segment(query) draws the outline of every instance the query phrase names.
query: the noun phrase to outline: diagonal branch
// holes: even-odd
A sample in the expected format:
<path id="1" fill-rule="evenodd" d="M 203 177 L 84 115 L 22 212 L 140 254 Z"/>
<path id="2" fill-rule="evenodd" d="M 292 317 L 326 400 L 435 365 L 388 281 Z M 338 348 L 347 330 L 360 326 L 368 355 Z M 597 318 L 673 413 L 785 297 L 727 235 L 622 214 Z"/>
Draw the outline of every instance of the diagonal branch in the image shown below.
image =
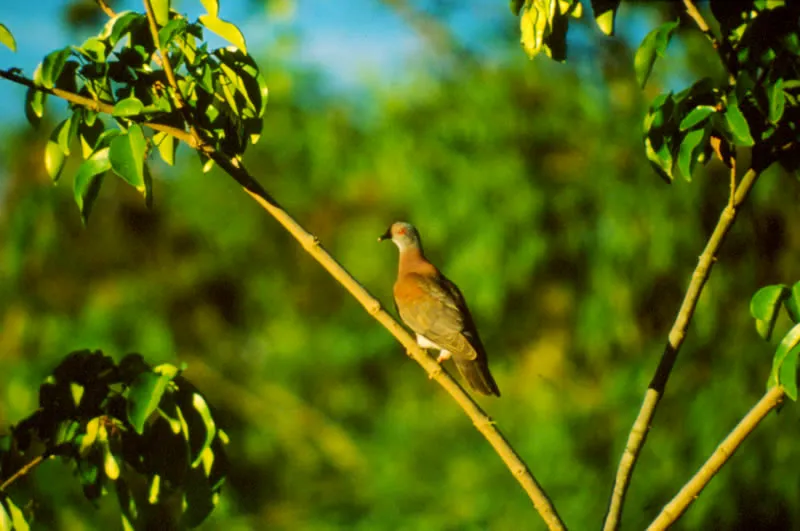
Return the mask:
<path id="1" fill-rule="evenodd" d="M 767 415 L 783 401 L 784 395 L 784 389 L 779 385 L 769 390 L 748 413 L 725 439 L 693 477 L 665 507 L 655 520 L 649 525 L 648 530 L 657 531 L 666 529 L 676 521 L 684 512 L 749 435 Z"/>
<path id="2" fill-rule="evenodd" d="M 637 417 L 631 429 L 617 472 L 610 502 L 604 525 L 604 531 L 614 530 L 619 527 L 624 500 L 636 462 L 643 446 L 659 403 L 664 393 L 666 384 L 684 340 L 702 290 L 709 277 L 718 252 L 734 222 L 740 206 L 745 201 L 761 170 L 755 167 L 748 170 L 742 179 L 733 196 L 721 213 L 719 220 L 700 257 L 676 319 L 669 333 L 668 340 L 654 376 L 646 392 L 644 400 Z"/>
<path id="3" fill-rule="evenodd" d="M 524 462 L 497 427 L 494 422 L 448 373 L 425 351 L 420 348 L 411 336 L 352 275 L 327 252 L 316 237 L 309 233 L 279 205 L 245 168 L 239 159 L 230 157 L 203 143 L 189 132 L 162 124 L 142 121 L 141 125 L 170 134 L 213 159 L 218 166 L 241 185 L 248 194 L 283 226 L 303 247 L 316 260 L 378 321 L 405 347 L 408 353 L 455 401 L 472 421 L 476 428 L 488 441 L 526 492 L 549 529 L 562 531 L 565 527 L 555 508 Z M 18 74 L 13 69 L 6 71 L 0 70 L 0 77 L 64 99 L 72 103 L 85 106 L 93 110 L 110 114 L 113 110 L 113 103 L 94 100 L 60 89 L 47 89 Z"/>
<path id="4" fill-rule="evenodd" d="M 4 492 L 14 483 L 26 475 L 49 458 L 54 456 L 52 451 L 47 451 L 39 455 L 21 467 L 13 474 L 0 484 L 0 493 Z"/>

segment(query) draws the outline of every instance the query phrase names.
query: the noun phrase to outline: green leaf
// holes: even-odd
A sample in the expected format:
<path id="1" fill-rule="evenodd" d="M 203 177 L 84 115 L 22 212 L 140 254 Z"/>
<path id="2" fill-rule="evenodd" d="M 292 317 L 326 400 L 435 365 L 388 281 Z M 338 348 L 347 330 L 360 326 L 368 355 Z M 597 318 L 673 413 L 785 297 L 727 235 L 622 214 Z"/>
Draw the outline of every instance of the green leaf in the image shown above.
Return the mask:
<path id="1" fill-rule="evenodd" d="M 678 19 L 677 21 L 664 23 L 649 33 L 643 40 L 636 53 L 634 60 L 634 65 L 637 81 L 643 89 L 650 75 L 657 57 L 663 57 L 672 36 L 679 24 Z"/>
<path id="2" fill-rule="evenodd" d="M 247 53 L 245 41 L 244 37 L 239 29 L 235 25 L 231 23 L 211 15 L 202 15 L 197 18 L 201 24 L 211 31 L 229 42 L 245 53 Z"/>
<path id="3" fill-rule="evenodd" d="M 679 127 L 680 131 L 684 131 L 691 128 L 707 119 L 710 115 L 716 111 L 715 107 L 708 105 L 699 105 L 687 114 L 681 121 Z"/>
<path id="4" fill-rule="evenodd" d="M 98 119 L 90 113 L 84 113 L 84 120 L 78 125 L 78 135 L 81 145 L 83 158 L 86 159 L 95 151 L 98 146 L 98 141 L 106 129 L 102 120 Z M 90 119 L 94 120 L 89 125 Z"/>
<path id="5" fill-rule="evenodd" d="M 40 91 L 29 87 L 26 94 L 26 98 L 25 111 L 27 119 L 32 126 L 38 127 L 44 112 L 44 105 L 46 97 L 46 93 Z"/>
<path id="6" fill-rule="evenodd" d="M 614 25 L 616 13 L 621 0 L 592 0 L 591 3 L 597 25 L 604 34 L 610 36 L 614 34 Z"/>
<path id="7" fill-rule="evenodd" d="M 66 156 L 58 145 L 58 144 L 52 141 L 48 141 L 45 148 L 44 155 L 45 168 L 48 175 L 53 181 L 57 181 L 59 178 L 64 166 L 66 160 Z"/>
<path id="8" fill-rule="evenodd" d="M 5 531 L 29 531 L 29 525 L 24 516 L 23 512 L 17 507 L 9 496 L 4 496 L 1 501 L 0 506 L 0 530 Z"/>
<path id="9" fill-rule="evenodd" d="M 521 43 L 526 53 L 531 59 L 543 50 L 545 40 L 552 32 L 554 19 L 556 14 L 557 0 L 526 0 L 520 19 Z"/>
<path id="10" fill-rule="evenodd" d="M 769 120 L 774 123 L 779 122 L 784 113 L 785 101 L 783 89 L 783 79 L 779 79 L 768 89 L 769 105 Z"/>
<path id="11" fill-rule="evenodd" d="M 158 25 L 158 26 L 162 27 L 169 22 L 170 0 L 150 0 L 153 11 L 154 16 Z"/>
<path id="12" fill-rule="evenodd" d="M 752 316 L 756 321 L 757 330 L 764 339 L 769 340 L 777 318 L 781 303 L 785 298 L 789 296 L 789 290 L 784 284 L 778 284 L 763 287 L 756 292 L 752 298 L 750 304 L 750 312 Z"/>
<path id="13" fill-rule="evenodd" d="M 202 4 L 206 10 L 209 16 L 213 17 L 217 17 L 219 9 L 219 4 L 218 0 L 201 0 Z"/>
<path id="14" fill-rule="evenodd" d="M 789 296 L 785 299 L 784 304 L 791 320 L 795 323 L 800 323 L 800 281 L 792 286 Z"/>
<path id="15" fill-rule="evenodd" d="M 725 113 L 725 118 L 733 136 L 733 140 L 739 145 L 748 147 L 754 145 L 754 141 L 751 135 L 749 126 L 747 121 L 740 109 L 734 91 L 729 96 Z"/>
<path id="16" fill-rule="evenodd" d="M 61 73 L 68 58 L 70 57 L 71 51 L 70 47 L 66 47 L 48 54 L 44 59 L 41 72 L 43 86 L 47 88 L 53 88 Z"/>
<path id="17" fill-rule="evenodd" d="M 131 11 L 124 11 L 118 13 L 106 23 L 103 30 L 98 37 L 101 40 L 105 40 L 111 48 L 114 48 L 121 38 L 135 28 L 136 25 L 144 22 L 145 18 L 142 14 Z"/>
<path id="18" fill-rule="evenodd" d="M 111 168 L 109 157 L 109 148 L 103 148 L 95 152 L 81 164 L 76 174 L 74 182 L 74 196 L 82 217 L 83 224 L 86 224 L 95 200 L 102 184 L 102 175 Z"/>
<path id="19" fill-rule="evenodd" d="M 678 165 L 681 172 L 687 181 L 691 181 L 691 179 L 695 165 L 704 154 L 705 141 L 707 136 L 707 132 L 705 128 L 701 128 L 688 132 L 680 146 L 678 157 Z"/>
<path id="20" fill-rule="evenodd" d="M 116 103 L 113 109 L 113 115 L 119 117 L 126 117 L 135 116 L 142 113 L 144 109 L 144 104 L 138 99 L 134 97 L 128 97 Z"/>
<path id="21" fill-rule="evenodd" d="M 106 60 L 110 47 L 106 41 L 96 37 L 90 37 L 76 50 L 90 60 L 95 62 L 104 63 Z"/>
<path id="22" fill-rule="evenodd" d="M 110 149 L 109 156 L 112 170 L 125 181 L 141 193 L 145 192 L 144 177 L 144 166 L 147 144 L 141 126 L 134 124 L 129 127 L 127 134 L 122 134 L 112 139 L 109 145 Z"/>
<path id="23" fill-rule="evenodd" d="M 520 11 L 522 8 L 525 2 L 525 0 L 510 0 L 509 5 L 511 11 L 514 16 L 519 16 Z"/>
<path id="24" fill-rule="evenodd" d="M 796 349 L 800 344 L 800 324 L 797 324 L 784 336 L 774 355 L 772 368 L 768 382 L 768 389 L 780 383 L 785 385 L 781 377 L 783 370 L 783 366 L 790 354 L 796 358 Z M 796 366 L 797 360 L 789 361 Z M 795 398 L 796 400 L 796 386 L 795 388 Z"/>
<path id="25" fill-rule="evenodd" d="M 11 51 L 16 52 L 16 44 L 13 35 L 7 27 L 0 22 L 0 44 L 2 44 L 9 48 Z"/>
<path id="26" fill-rule="evenodd" d="M 153 141 L 157 148 L 162 159 L 170 166 L 174 165 L 177 146 L 177 142 L 173 136 L 163 132 L 158 132 L 153 135 Z"/>
<path id="27" fill-rule="evenodd" d="M 129 421 L 139 435 L 144 433 L 144 424 L 153 412 L 157 409 L 163 395 L 171 378 L 166 375 L 159 375 L 152 372 L 144 372 L 136 378 L 129 389 L 128 396 L 128 403 L 127 412 Z"/>
<path id="28" fill-rule="evenodd" d="M 800 355 L 800 343 L 789 351 L 780 367 L 779 378 L 779 383 L 783 386 L 786 393 L 793 401 L 797 400 L 798 387 L 797 384 L 797 376 L 798 358 Z"/>

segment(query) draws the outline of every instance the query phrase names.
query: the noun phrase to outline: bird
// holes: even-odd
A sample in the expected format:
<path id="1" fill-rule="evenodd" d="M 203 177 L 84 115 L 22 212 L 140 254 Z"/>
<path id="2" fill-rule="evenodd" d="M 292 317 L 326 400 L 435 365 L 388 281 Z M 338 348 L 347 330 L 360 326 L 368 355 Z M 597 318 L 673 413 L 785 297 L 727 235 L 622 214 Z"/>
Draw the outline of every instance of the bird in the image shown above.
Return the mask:
<path id="1" fill-rule="evenodd" d="M 425 256 L 418 230 L 410 223 L 399 221 L 391 225 L 378 241 L 390 240 L 399 248 L 399 263 L 397 280 L 392 288 L 396 309 L 401 318 L 416 335 L 417 344 L 424 349 L 434 349 L 440 351 L 436 362 L 440 363 L 452 358 L 461 375 L 475 391 L 487 395 L 500 396 L 500 391 L 489 369 L 487 355 L 465 300 L 459 288 L 439 271 Z"/>

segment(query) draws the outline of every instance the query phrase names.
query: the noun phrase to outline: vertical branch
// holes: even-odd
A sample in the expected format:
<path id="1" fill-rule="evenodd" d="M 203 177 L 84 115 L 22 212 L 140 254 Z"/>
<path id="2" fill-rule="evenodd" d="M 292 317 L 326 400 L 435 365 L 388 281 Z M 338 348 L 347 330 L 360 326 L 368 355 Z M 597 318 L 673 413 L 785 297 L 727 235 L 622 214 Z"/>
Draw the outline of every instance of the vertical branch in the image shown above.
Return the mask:
<path id="1" fill-rule="evenodd" d="M 783 401 L 784 391 L 780 385 L 769 390 L 748 413 L 725 439 L 693 477 L 665 507 L 655 520 L 649 525 L 648 530 L 654 531 L 666 529 L 680 517 L 721 468 L 730 458 L 749 435 L 769 413 Z"/>
<path id="2" fill-rule="evenodd" d="M 643 403 L 632 427 L 618 468 L 606 518 L 604 524 L 604 531 L 612 531 L 619 527 L 624 501 L 635 465 L 645 441 L 658 405 L 665 391 L 665 387 L 685 337 L 701 293 L 715 263 L 717 254 L 736 218 L 739 207 L 746 199 L 759 174 L 760 169 L 751 168 L 743 177 L 732 199 L 722 211 L 719 220 L 700 257 L 676 319 L 669 333 L 668 340 L 653 378 L 646 392 Z"/>

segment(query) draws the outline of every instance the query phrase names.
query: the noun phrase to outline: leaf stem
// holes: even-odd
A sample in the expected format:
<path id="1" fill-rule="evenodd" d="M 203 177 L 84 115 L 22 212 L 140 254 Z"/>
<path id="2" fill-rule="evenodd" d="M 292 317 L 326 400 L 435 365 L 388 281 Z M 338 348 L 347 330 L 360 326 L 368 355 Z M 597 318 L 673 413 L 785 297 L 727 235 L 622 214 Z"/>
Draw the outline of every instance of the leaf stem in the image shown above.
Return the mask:
<path id="1" fill-rule="evenodd" d="M 47 459 L 53 455 L 51 451 L 47 451 L 36 457 L 24 465 L 8 478 L 0 485 L 0 492 L 5 492 L 12 484 L 26 475 Z"/>
<path id="2" fill-rule="evenodd" d="M 728 460 L 749 435 L 770 412 L 782 402 L 785 395 L 784 390 L 781 386 L 775 386 L 769 390 L 738 424 L 735 428 L 725 439 L 692 478 L 664 508 L 647 529 L 651 531 L 659 531 L 667 528 L 677 520 Z"/>
<path id="3" fill-rule="evenodd" d="M 738 69 L 733 59 L 732 52 L 726 44 L 725 38 L 718 39 L 713 33 L 702 15 L 692 0 L 683 0 L 684 5 L 687 13 L 694 21 L 698 27 L 707 37 L 728 71 L 730 84 L 735 83 Z"/>
<path id="4" fill-rule="evenodd" d="M 716 255 L 735 221 L 738 209 L 746 199 L 760 173 L 760 168 L 753 167 L 746 172 L 737 188 L 732 200 L 727 203 L 721 214 L 718 222 L 699 259 L 683 301 L 669 334 L 666 346 L 652 380 L 646 392 L 642 406 L 631 429 L 619 464 L 603 529 L 609 531 L 617 529 L 620 523 L 623 505 L 634 467 L 644 444 L 658 405 L 664 393 L 666 384 L 686 335 L 691 320 L 701 293 L 716 261 Z"/>

